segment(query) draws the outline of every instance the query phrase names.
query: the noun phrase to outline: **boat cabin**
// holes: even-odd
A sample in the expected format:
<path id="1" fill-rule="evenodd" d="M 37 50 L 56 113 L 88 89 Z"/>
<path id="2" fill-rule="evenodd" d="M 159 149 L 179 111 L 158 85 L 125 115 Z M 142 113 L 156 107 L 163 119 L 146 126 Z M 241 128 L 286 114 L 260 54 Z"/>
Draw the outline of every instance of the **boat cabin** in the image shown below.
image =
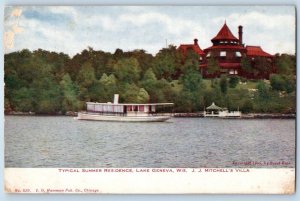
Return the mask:
<path id="1" fill-rule="evenodd" d="M 87 102 L 87 112 L 90 113 L 95 113 L 104 115 L 135 116 L 145 116 L 154 115 L 156 112 L 156 108 L 159 106 L 170 106 L 174 104 L 172 103 L 149 103 L 145 104 L 131 103 L 118 103 L 119 94 L 115 94 L 113 103 L 110 102 L 106 103 L 91 102 Z"/>

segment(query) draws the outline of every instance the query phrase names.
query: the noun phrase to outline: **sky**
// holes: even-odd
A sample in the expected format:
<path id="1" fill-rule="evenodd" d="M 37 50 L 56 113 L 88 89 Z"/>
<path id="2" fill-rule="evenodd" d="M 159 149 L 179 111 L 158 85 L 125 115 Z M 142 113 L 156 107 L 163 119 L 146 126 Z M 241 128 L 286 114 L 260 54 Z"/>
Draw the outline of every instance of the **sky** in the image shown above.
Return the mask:
<path id="1" fill-rule="evenodd" d="M 243 25 L 243 42 L 247 45 L 259 45 L 267 52 L 272 54 L 279 53 L 295 54 L 295 8 L 291 6 L 11 6 L 5 8 L 4 17 L 4 49 L 6 53 L 22 50 L 26 48 L 30 50 L 41 49 L 58 52 L 63 52 L 72 56 L 91 46 L 95 50 L 101 50 L 113 53 L 118 47 L 124 51 L 131 51 L 137 49 L 143 49 L 154 55 L 161 49 L 169 45 L 192 44 L 194 38 L 198 38 L 198 43 L 202 49 L 212 46 L 211 40 L 221 28 L 225 21 L 234 35 L 238 38 L 238 26 Z"/>

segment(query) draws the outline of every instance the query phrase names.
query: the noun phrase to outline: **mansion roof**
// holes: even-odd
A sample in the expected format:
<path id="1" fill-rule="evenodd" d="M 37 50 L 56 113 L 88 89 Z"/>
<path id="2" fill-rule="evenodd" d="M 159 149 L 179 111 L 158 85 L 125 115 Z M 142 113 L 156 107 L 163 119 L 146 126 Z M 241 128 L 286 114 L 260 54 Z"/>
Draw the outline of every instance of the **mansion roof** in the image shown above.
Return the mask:
<path id="1" fill-rule="evenodd" d="M 246 46 L 247 54 L 247 56 L 257 56 L 268 57 L 272 57 L 274 56 L 262 50 L 263 49 L 259 46 Z"/>
<path id="2" fill-rule="evenodd" d="M 238 40 L 232 33 L 225 22 L 223 26 L 215 37 L 211 39 L 211 41 L 222 40 L 229 40 L 238 41 Z"/>

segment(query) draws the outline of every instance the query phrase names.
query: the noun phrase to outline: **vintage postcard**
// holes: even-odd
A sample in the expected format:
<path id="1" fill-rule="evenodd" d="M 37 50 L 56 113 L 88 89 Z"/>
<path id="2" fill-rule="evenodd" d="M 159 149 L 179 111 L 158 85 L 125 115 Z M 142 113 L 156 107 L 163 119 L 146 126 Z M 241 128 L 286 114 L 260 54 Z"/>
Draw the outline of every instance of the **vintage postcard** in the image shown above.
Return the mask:
<path id="1" fill-rule="evenodd" d="M 5 123 L 4 127 L 5 157 L 5 192 L 10 193 L 81 193 L 124 194 L 196 194 L 293 194 L 295 190 L 296 104 L 296 34 L 295 6 L 250 6 L 5 6 L 4 27 L 4 72 L 5 90 L 4 99 Z"/>

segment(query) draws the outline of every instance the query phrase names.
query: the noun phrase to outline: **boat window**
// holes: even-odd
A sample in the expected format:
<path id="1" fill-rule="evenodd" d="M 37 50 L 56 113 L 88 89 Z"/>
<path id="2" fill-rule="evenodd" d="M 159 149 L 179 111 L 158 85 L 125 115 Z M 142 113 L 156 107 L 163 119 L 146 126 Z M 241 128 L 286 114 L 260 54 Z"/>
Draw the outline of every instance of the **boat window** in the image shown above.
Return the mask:
<path id="1" fill-rule="evenodd" d="M 144 105 L 140 105 L 138 110 L 142 112 L 144 112 Z"/>
<path id="2" fill-rule="evenodd" d="M 151 108 L 151 112 L 155 112 L 156 110 L 156 109 L 154 104 Z"/>
<path id="3" fill-rule="evenodd" d="M 90 111 L 94 111 L 95 109 L 93 104 L 87 104 L 87 110 Z"/>

